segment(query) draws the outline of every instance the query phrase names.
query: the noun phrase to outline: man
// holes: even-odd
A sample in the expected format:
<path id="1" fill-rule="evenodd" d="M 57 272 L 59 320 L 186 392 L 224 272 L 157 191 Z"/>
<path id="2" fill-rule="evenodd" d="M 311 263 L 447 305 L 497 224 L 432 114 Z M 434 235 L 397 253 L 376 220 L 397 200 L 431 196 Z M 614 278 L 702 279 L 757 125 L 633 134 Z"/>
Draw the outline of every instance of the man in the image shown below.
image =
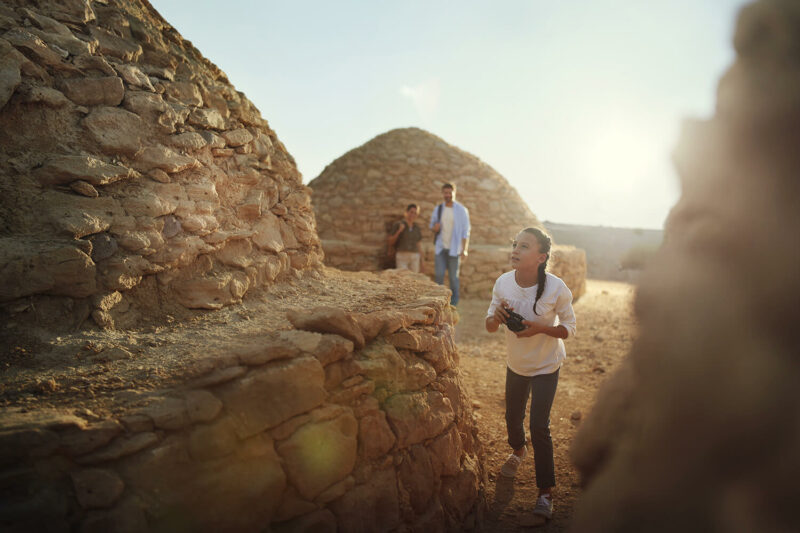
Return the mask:
<path id="1" fill-rule="evenodd" d="M 469 214 L 466 207 L 455 201 L 456 193 L 455 184 L 445 183 L 441 190 L 444 201 L 435 208 L 432 214 L 430 225 L 435 235 L 435 282 L 443 285 L 445 270 L 448 272 L 450 289 L 452 293 L 451 300 L 451 305 L 457 305 L 459 300 L 459 277 L 460 261 L 467 257 L 470 226 Z"/>
<path id="2" fill-rule="evenodd" d="M 395 223 L 387 240 L 390 248 L 393 247 L 396 249 L 396 269 L 407 269 L 418 273 L 424 265 L 423 255 L 421 245 L 422 236 L 420 226 L 415 223 L 418 213 L 418 206 L 412 203 L 407 206 L 404 216 L 404 219 Z"/>

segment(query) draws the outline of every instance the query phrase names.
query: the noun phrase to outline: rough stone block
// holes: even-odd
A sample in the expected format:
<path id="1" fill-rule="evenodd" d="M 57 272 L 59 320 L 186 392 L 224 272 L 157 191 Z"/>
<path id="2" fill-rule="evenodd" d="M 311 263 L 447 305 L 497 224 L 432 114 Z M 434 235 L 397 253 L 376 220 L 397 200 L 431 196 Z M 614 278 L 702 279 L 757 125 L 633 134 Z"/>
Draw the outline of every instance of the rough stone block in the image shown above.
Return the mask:
<path id="1" fill-rule="evenodd" d="M 356 321 L 342 309 L 331 307 L 319 307 L 309 310 L 292 310 L 287 313 L 287 319 L 298 329 L 323 333 L 330 333 L 339 335 L 353 342 L 355 349 L 360 349 L 364 347 L 365 343 L 363 335 Z"/>
<path id="2" fill-rule="evenodd" d="M 59 89 L 75 104 L 89 107 L 98 105 L 109 106 L 117 106 L 122 102 L 125 92 L 123 80 L 117 76 L 109 76 L 98 78 L 71 78 L 62 80 Z"/>
<path id="3" fill-rule="evenodd" d="M 208 425 L 204 424 L 196 426 L 192 431 L 189 437 L 189 452 L 192 458 L 196 460 L 202 460 L 213 459 L 225 456 L 235 451 L 238 441 L 234 424 L 231 419 L 226 417 L 212 424 Z"/>
<path id="4" fill-rule="evenodd" d="M 202 390 L 188 391 L 184 396 L 185 400 L 186 408 L 189 418 L 193 422 L 208 422 L 216 418 L 222 409 L 222 402 L 210 392 Z"/>
<path id="5" fill-rule="evenodd" d="M 73 472 L 71 476 L 76 496 L 80 505 L 85 509 L 106 508 L 111 507 L 123 493 L 124 483 L 115 472 L 105 469 L 85 469 Z"/>
<path id="6" fill-rule="evenodd" d="M 122 432 L 123 428 L 120 423 L 114 420 L 106 420 L 81 429 L 76 429 L 65 432 L 61 435 L 60 450 L 69 455 L 74 456 L 85 454 L 105 445 Z"/>
<path id="7" fill-rule="evenodd" d="M 387 423 L 385 413 L 380 411 L 364 415 L 359 421 L 359 456 L 367 460 L 379 457 L 389 452 L 396 442 L 396 437 Z"/>
<path id="8" fill-rule="evenodd" d="M 78 180 L 82 180 L 96 186 L 105 185 L 131 177 L 131 170 L 122 166 L 107 163 L 91 156 L 69 155 L 58 155 L 49 158 L 42 167 L 36 170 L 35 174 L 40 183 L 47 185 L 56 185 L 69 183 Z"/>
<path id="9" fill-rule="evenodd" d="M 278 452 L 285 462 L 287 473 L 292 484 L 304 498 L 312 500 L 332 485 L 344 479 L 352 470 L 355 465 L 357 448 L 357 422 L 352 415 L 348 414 L 331 420 L 308 424 L 300 428 L 290 437 L 278 445 Z"/>
<path id="10" fill-rule="evenodd" d="M 91 111 L 87 117 L 83 120 L 83 124 L 92 139 L 98 143 L 103 151 L 110 155 L 124 154 L 132 157 L 142 148 L 142 131 L 144 127 L 143 121 L 137 114 L 115 107 L 98 107 Z"/>
<path id="11" fill-rule="evenodd" d="M 337 517 L 337 523 L 341 531 L 392 531 L 400 525 L 399 498 L 397 488 L 397 478 L 394 470 L 391 468 L 374 472 L 365 483 L 358 485 L 329 506 Z"/>
<path id="12" fill-rule="evenodd" d="M 317 360 L 309 357 L 305 357 L 272 363 L 262 368 L 254 369 L 246 376 L 234 384 L 223 385 L 217 391 L 226 408 L 236 423 L 239 436 L 244 437 L 250 436 L 275 426 L 291 417 L 305 412 L 321 404 L 327 396 L 324 387 L 324 371 Z"/>
<path id="13" fill-rule="evenodd" d="M 397 394 L 388 398 L 384 405 L 388 420 L 398 440 L 398 446 L 402 448 L 418 443 L 438 435 L 444 431 L 454 420 L 454 414 L 449 400 L 437 391 L 425 391 L 423 392 Z"/>

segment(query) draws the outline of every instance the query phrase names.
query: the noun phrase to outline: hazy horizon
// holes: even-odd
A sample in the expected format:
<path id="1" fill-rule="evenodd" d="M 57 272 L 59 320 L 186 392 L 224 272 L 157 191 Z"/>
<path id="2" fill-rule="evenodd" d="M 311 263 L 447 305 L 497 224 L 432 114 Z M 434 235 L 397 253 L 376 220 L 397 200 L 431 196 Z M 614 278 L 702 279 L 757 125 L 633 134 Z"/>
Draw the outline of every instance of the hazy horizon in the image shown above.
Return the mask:
<path id="1" fill-rule="evenodd" d="M 679 194 L 679 184 L 669 158 L 684 119 L 712 116 L 717 80 L 734 58 L 731 42 L 736 13 L 743 0 L 717 0 L 703 3 L 659 0 L 648 4 L 619 0 L 552 3 L 516 0 L 490 6 L 472 0 L 454 5 L 439 1 L 395 4 L 358 2 L 252 3 L 230 0 L 221 9 L 218 1 L 154 0 L 152 5 L 187 39 L 227 74 L 231 82 L 256 105 L 295 159 L 306 184 L 321 173 L 326 166 L 345 153 L 390 130 L 417 126 L 480 158 L 509 180 L 539 219 L 558 223 L 659 230 Z M 438 190 L 419 192 L 438 198 Z"/>

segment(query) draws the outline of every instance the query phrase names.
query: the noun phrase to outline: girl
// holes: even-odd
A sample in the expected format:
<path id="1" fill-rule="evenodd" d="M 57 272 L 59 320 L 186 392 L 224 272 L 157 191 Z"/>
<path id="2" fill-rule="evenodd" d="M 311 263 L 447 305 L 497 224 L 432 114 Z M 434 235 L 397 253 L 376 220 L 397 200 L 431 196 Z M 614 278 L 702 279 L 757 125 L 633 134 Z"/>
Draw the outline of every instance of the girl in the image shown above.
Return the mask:
<path id="1" fill-rule="evenodd" d="M 533 513 L 549 520 L 552 516 L 552 489 L 555 485 L 553 449 L 549 426 L 549 417 L 557 385 L 560 366 L 566 356 L 563 339 L 575 333 L 576 322 L 572 306 L 572 294 L 564 282 L 554 275 L 546 272 L 551 243 L 550 238 L 538 228 L 526 228 L 518 234 L 512 244 L 511 263 L 513 270 L 500 276 L 494 286 L 492 300 L 485 323 L 487 331 L 494 332 L 509 319 L 509 309 L 522 316 L 525 328 L 515 333 L 506 328 L 507 362 L 506 385 L 506 421 L 509 444 L 513 450 L 501 470 L 501 475 L 513 478 L 526 453 L 524 423 L 526 405 L 529 392 L 531 396 L 530 423 L 537 485 L 539 494 Z"/>

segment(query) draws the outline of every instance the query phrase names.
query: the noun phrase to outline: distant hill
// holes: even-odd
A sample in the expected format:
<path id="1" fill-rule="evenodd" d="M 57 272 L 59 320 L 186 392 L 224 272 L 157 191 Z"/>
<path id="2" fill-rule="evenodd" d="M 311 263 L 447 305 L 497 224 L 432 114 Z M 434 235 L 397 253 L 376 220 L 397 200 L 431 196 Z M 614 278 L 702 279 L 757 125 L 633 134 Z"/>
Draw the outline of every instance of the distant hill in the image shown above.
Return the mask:
<path id="1" fill-rule="evenodd" d="M 663 239 L 663 230 L 627 228 L 565 224 L 545 221 L 544 225 L 557 244 L 568 244 L 584 249 L 587 255 L 587 278 L 633 282 L 637 280 L 640 269 L 629 267 L 639 265 L 638 258 L 647 255 L 659 247 Z"/>

